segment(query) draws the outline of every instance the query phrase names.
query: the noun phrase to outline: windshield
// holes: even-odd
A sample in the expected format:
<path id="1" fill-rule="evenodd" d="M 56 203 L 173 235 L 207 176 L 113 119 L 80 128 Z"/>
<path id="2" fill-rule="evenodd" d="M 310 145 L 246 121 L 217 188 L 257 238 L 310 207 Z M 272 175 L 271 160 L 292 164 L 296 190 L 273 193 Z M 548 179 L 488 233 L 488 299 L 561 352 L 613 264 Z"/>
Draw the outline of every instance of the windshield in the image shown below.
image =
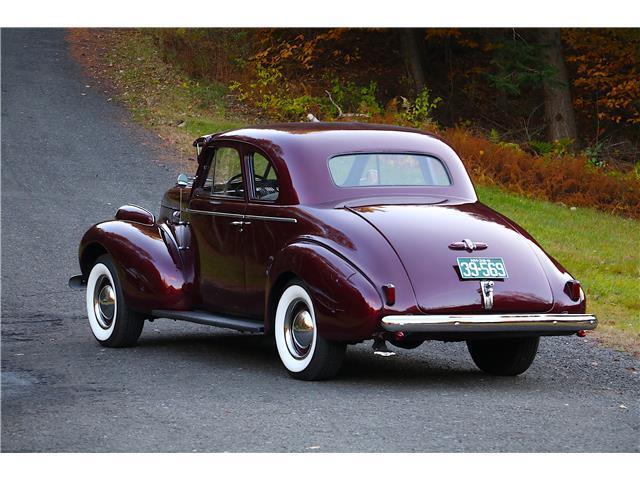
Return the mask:
<path id="1" fill-rule="evenodd" d="M 428 155 L 397 153 L 361 153 L 336 156 L 329 160 L 329 169 L 334 182 L 339 187 L 394 186 L 448 186 L 452 184 L 446 169 L 442 162 L 436 158 Z"/>

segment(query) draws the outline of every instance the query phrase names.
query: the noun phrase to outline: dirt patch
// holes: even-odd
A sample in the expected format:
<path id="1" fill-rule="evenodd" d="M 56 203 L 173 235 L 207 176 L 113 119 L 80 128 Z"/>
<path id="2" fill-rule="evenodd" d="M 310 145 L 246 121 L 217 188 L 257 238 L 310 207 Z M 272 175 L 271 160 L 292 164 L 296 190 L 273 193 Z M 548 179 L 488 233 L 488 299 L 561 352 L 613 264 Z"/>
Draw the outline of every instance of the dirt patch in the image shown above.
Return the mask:
<path id="1" fill-rule="evenodd" d="M 173 163 L 179 163 L 183 171 L 192 171 L 195 152 L 191 142 L 200 135 L 233 129 L 251 123 L 262 123 L 261 119 L 250 115 L 238 105 L 238 101 L 223 83 L 201 82 L 190 77 L 179 69 L 164 60 L 154 35 L 143 29 L 69 29 L 67 37 L 71 55 L 82 67 L 87 76 L 92 77 L 110 98 L 122 104 L 130 113 L 134 121 L 157 134 L 166 146 L 175 152 Z"/>
<path id="2" fill-rule="evenodd" d="M 638 358 L 640 358 L 640 343 L 637 338 L 632 333 L 618 330 L 612 327 L 608 326 L 599 325 L 597 329 L 592 333 L 588 331 L 587 338 L 591 338 L 600 344 L 618 351 L 622 351 L 633 355 Z"/>
<path id="3" fill-rule="evenodd" d="M 109 93 L 116 94 L 117 90 L 116 85 L 107 71 L 115 67 L 105 59 L 108 52 L 107 45 L 113 42 L 114 38 L 118 35 L 117 31 L 112 29 L 68 29 L 66 39 L 69 45 L 69 50 L 72 57 L 82 67 L 85 74 L 93 79 Z"/>
<path id="4" fill-rule="evenodd" d="M 142 75 L 142 73 L 130 67 L 141 59 L 131 57 L 122 49 L 123 45 L 135 38 L 135 30 L 129 29 L 68 29 L 66 38 L 71 56 L 81 67 L 84 74 L 97 84 L 97 89 L 102 91 L 107 97 L 107 101 L 112 101 L 122 104 L 130 113 L 133 121 L 154 132 L 162 142 L 165 152 L 160 162 L 178 164 L 186 171 L 192 171 L 194 152 L 191 143 L 193 138 L 176 128 L 179 122 L 163 125 L 153 118 L 154 99 L 161 94 L 158 89 L 150 89 L 148 85 L 137 83 L 130 73 Z M 135 104 L 143 104 L 147 110 L 143 115 L 135 108 Z"/>

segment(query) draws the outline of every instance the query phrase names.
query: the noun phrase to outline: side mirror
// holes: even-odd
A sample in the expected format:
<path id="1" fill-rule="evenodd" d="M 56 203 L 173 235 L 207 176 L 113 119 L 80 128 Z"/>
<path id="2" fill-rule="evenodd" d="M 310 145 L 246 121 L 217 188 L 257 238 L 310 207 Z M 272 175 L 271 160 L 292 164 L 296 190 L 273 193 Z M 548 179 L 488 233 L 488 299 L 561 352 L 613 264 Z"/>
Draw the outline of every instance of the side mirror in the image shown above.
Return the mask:
<path id="1" fill-rule="evenodd" d="M 183 188 L 187 187 L 189 183 L 188 178 L 186 174 L 183 173 L 177 176 L 176 185 L 181 188 Z"/>

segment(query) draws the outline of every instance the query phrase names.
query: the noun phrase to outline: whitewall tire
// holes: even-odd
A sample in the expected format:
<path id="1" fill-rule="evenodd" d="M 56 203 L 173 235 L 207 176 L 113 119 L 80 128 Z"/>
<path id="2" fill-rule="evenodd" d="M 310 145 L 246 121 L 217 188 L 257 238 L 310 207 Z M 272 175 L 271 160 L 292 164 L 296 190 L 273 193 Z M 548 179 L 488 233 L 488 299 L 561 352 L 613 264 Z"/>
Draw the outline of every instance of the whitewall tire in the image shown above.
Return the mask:
<path id="1" fill-rule="evenodd" d="M 312 300 L 305 287 L 301 281 L 295 280 L 286 285 L 277 304 L 274 322 L 274 333 L 276 345 L 280 359 L 291 376 L 304 380 L 318 380 L 331 378 L 335 376 L 340 368 L 344 357 L 346 348 L 345 344 L 325 340 L 319 334 Z"/>
<path id="2" fill-rule="evenodd" d="M 86 300 L 87 314 L 91 331 L 98 342 L 105 346 L 112 347 L 124 347 L 134 345 L 140 336 L 144 323 L 144 317 L 139 314 L 128 309 L 124 299 L 121 286 L 115 266 L 109 255 L 103 255 L 96 260 L 87 279 Z"/>
<path id="3" fill-rule="evenodd" d="M 112 334 L 116 323 L 115 318 L 117 315 L 117 303 L 114 293 L 114 281 L 110 271 L 104 263 L 96 263 L 93 267 L 88 278 L 86 292 L 87 312 L 90 326 L 93 334 L 98 341 L 107 341 Z"/>

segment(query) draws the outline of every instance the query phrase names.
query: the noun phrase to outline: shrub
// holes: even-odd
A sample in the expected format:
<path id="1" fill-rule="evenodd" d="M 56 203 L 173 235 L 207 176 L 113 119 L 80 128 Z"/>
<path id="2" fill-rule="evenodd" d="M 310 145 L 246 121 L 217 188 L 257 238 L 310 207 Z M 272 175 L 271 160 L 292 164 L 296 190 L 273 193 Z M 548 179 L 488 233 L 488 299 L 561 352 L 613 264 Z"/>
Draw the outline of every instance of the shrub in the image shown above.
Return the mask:
<path id="1" fill-rule="evenodd" d="M 568 154 L 570 146 L 573 144 L 573 140 L 569 138 L 564 138 L 551 142 L 539 141 L 533 140 L 529 142 L 530 149 L 535 153 L 542 156 L 549 156 L 562 157 Z"/>
<path id="2" fill-rule="evenodd" d="M 605 159 L 602 156 L 603 144 L 598 142 L 584 149 L 584 154 L 591 165 L 598 168 L 603 167 L 606 163 Z"/>
<path id="3" fill-rule="evenodd" d="M 372 115 L 376 115 L 381 113 L 382 109 L 377 99 L 377 83 L 373 80 L 367 85 L 358 85 L 352 81 L 341 82 L 335 78 L 331 80 L 331 86 L 330 93 L 333 100 L 341 109 L 343 113 L 356 113 Z M 331 117 L 336 117 L 340 114 L 335 106 L 332 104 L 322 112 Z"/>
<path id="4" fill-rule="evenodd" d="M 474 181 L 483 184 L 496 185 L 520 194 L 574 206 L 593 207 L 603 211 L 640 218 L 640 180 L 633 173 L 613 175 L 613 172 L 593 168 L 586 156 L 565 156 L 555 159 L 546 158 L 513 149 L 472 134 L 468 131 L 461 128 L 451 128 L 442 132 L 443 138 L 450 143 L 460 156 Z"/>
<path id="5" fill-rule="evenodd" d="M 426 123 L 433 123 L 433 113 L 442 100 L 440 97 L 431 98 L 431 93 L 428 87 L 424 87 L 424 88 L 415 99 L 414 101 L 403 115 L 406 120 L 411 124 L 415 126 Z"/>

